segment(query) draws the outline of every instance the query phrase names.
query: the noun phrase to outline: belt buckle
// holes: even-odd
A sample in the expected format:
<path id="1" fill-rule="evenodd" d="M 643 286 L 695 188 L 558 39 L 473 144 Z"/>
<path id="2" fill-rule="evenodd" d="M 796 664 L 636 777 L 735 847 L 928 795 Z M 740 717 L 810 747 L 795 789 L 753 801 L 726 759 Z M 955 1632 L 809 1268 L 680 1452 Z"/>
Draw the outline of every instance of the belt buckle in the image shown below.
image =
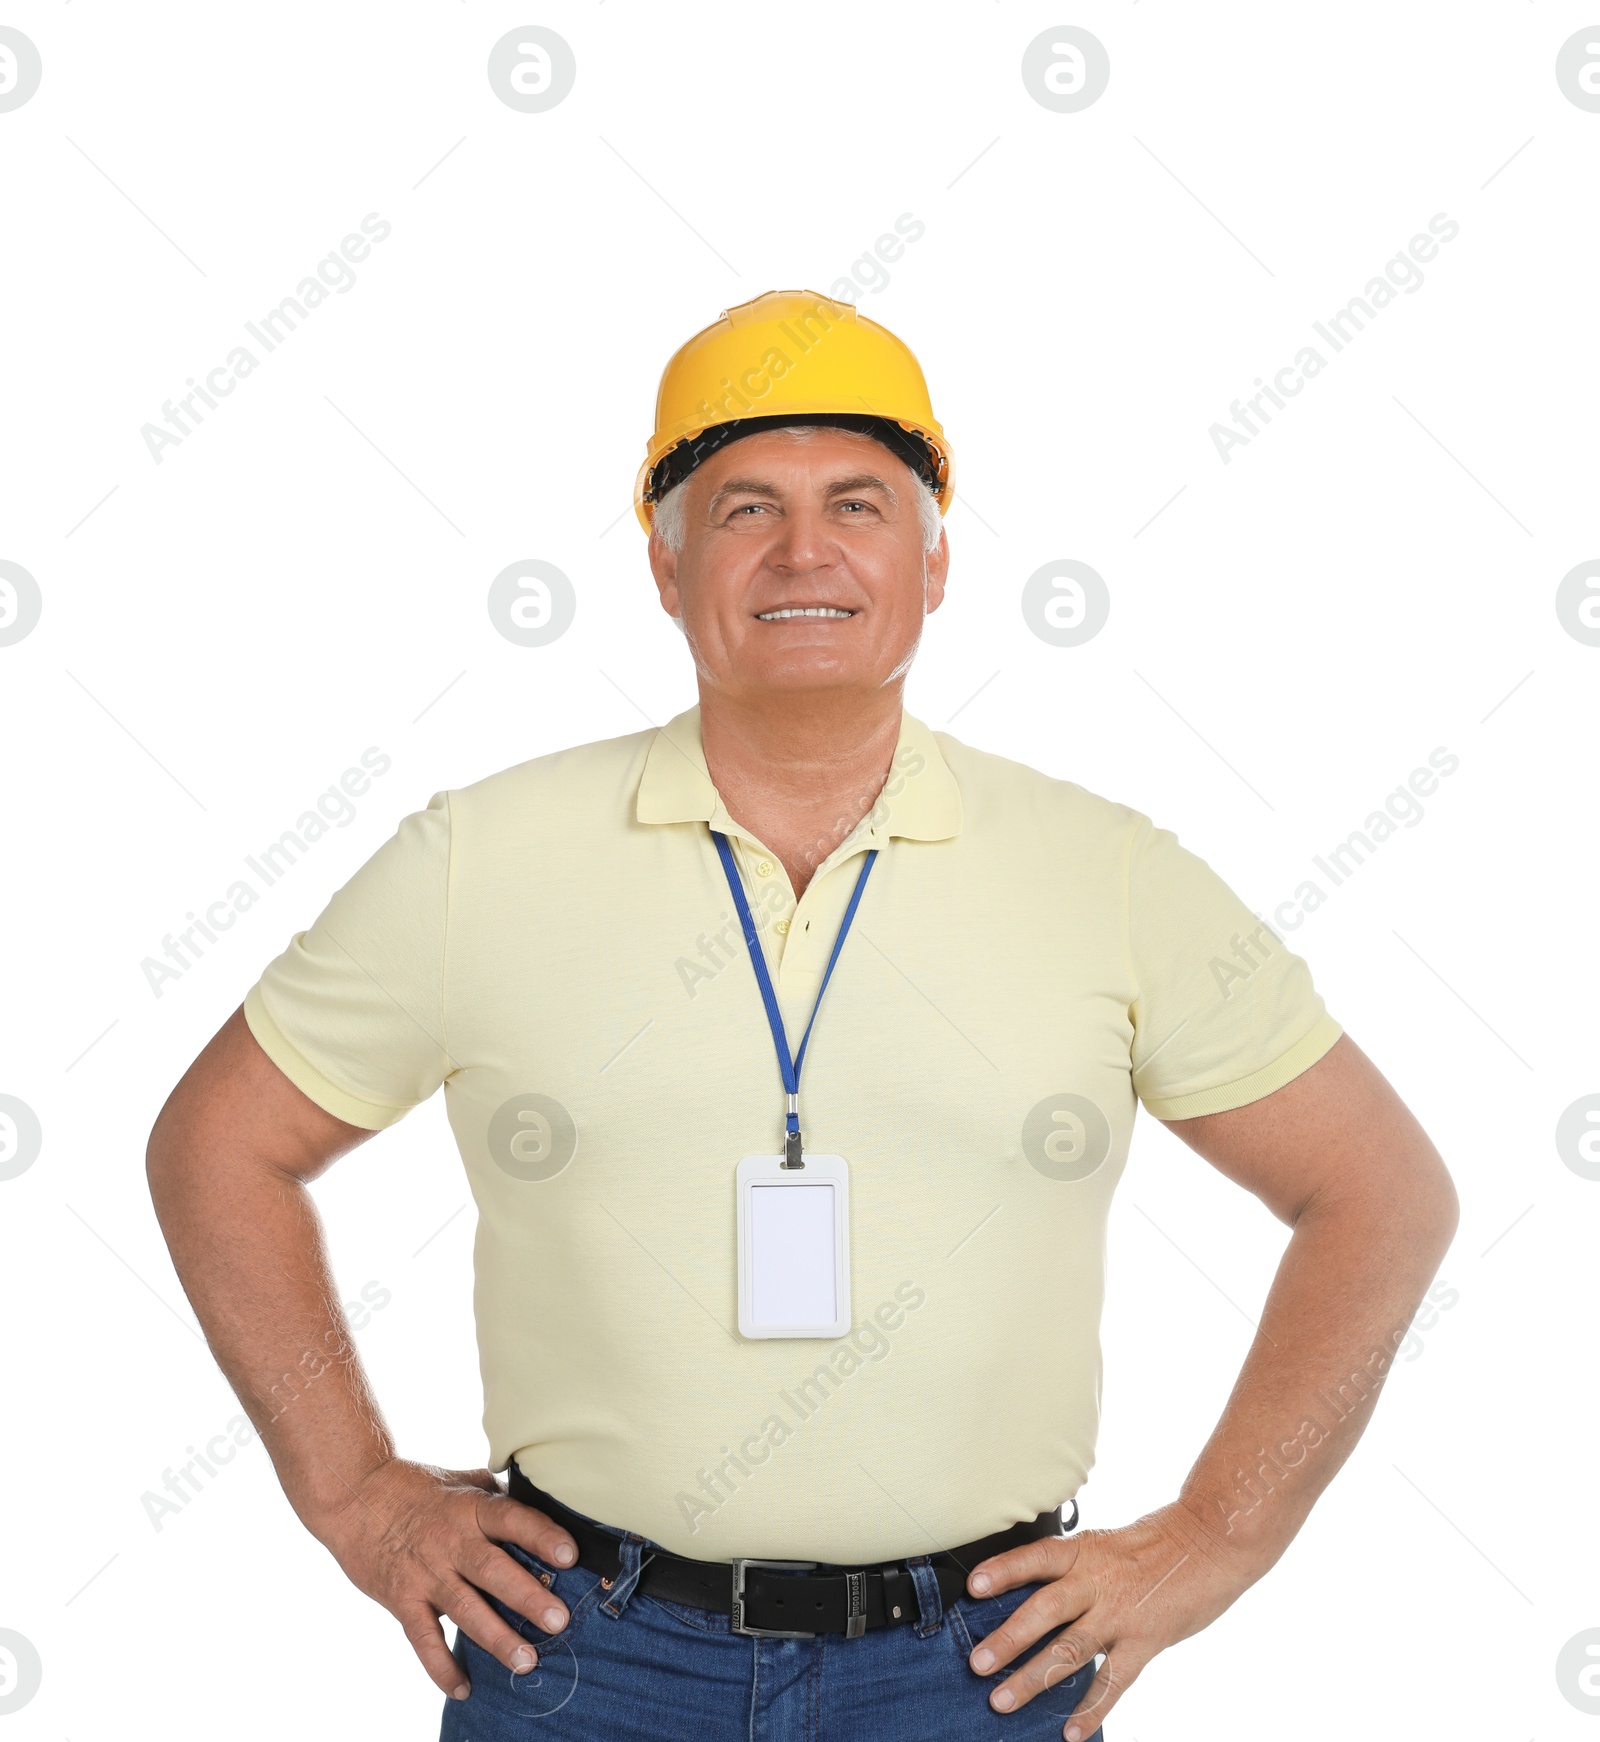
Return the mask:
<path id="1" fill-rule="evenodd" d="M 748 1568 L 796 1572 L 813 1571 L 820 1563 L 743 1558 L 735 1558 L 732 1562 L 732 1595 L 731 1628 L 733 1632 L 759 1638 L 810 1639 L 818 1636 L 813 1632 L 764 1629 L 747 1625 L 745 1619 L 745 1575 Z"/>

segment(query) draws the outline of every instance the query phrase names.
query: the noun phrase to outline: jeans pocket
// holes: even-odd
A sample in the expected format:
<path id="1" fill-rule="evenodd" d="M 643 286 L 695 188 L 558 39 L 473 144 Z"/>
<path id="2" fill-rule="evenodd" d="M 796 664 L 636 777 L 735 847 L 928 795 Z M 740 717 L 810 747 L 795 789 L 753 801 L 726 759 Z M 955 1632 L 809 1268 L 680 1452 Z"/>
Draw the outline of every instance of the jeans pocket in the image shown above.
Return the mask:
<path id="1" fill-rule="evenodd" d="M 581 1681 L 579 1654 L 570 1647 L 570 1632 L 550 1637 L 532 1627 L 522 1629 L 537 1648 L 539 1663 L 525 1674 L 515 1674 L 462 1630 L 458 1632 L 453 1654 L 472 1687 L 467 1704 L 447 1700 L 443 1737 L 461 1738 L 463 1742 L 502 1742 L 502 1738 L 526 1736 L 523 1720 L 551 1718 L 574 1699 Z M 514 1730 L 503 1726 L 506 1719 L 517 1720 Z"/>
<path id="2" fill-rule="evenodd" d="M 949 1608 L 952 1634 L 965 1657 L 969 1657 L 977 1644 L 1005 1623 L 1042 1584 L 1030 1583 L 992 1597 L 978 1598 L 963 1594 Z M 995 1671 L 981 1679 L 992 1680 L 1008 1671 Z"/>
<path id="3" fill-rule="evenodd" d="M 996 1684 L 1012 1674 L 1049 1645 L 1062 1628 L 1053 1625 L 1041 1638 L 1022 1647 L 1011 1661 L 983 1675 L 971 1669 L 969 1658 L 973 1649 L 1014 1615 L 1033 1593 L 1043 1588 L 1042 1582 L 1030 1584 L 988 1599 L 960 1598 L 949 1608 L 952 1639 L 962 1656 L 969 1675 L 985 1685 Z M 1076 1711 L 1094 1679 L 1097 1662 L 1092 1660 L 1073 1673 L 1053 1675 L 1049 1685 L 1037 1695 L 1028 1709 L 1046 1713 L 1059 1722 Z M 1096 1727 L 1088 1742 L 1100 1742 L 1101 1732 Z"/>
<path id="4" fill-rule="evenodd" d="M 568 1612 L 568 1624 L 557 1633 L 550 1633 L 491 1594 L 483 1593 L 501 1618 L 538 1649 L 549 1643 L 570 1643 L 598 1605 L 604 1593 L 600 1576 L 580 1566 L 559 1569 L 512 1542 L 498 1544 L 506 1553 L 564 1604 Z"/>

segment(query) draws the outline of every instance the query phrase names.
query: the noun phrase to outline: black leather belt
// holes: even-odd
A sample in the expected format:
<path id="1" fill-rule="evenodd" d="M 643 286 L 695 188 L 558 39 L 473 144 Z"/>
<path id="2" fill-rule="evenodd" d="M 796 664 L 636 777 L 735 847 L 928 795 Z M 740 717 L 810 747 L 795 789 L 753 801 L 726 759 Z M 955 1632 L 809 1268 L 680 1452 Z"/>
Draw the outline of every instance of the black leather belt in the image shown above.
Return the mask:
<path id="1" fill-rule="evenodd" d="M 920 1614 L 911 1572 L 905 1560 L 846 1568 L 829 1563 L 736 1559 L 731 1562 L 701 1562 L 656 1549 L 647 1554 L 636 1589 L 644 1594 L 730 1616 L 734 1631 L 758 1637 L 807 1638 L 826 1633 L 858 1638 L 865 1630 L 910 1623 Z M 979 1561 L 1024 1544 L 1072 1530 L 1079 1519 L 1075 1500 L 1065 1526 L 1060 1507 L 980 1540 L 928 1557 L 945 1607 L 965 1593 L 967 1575 Z M 580 1565 L 610 1581 L 621 1572 L 620 1539 L 595 1527 L 527 1480 L 513 1459 L 509 1469 L 510 1496 L 545 1513 L 572 1536 L 578 1547 Z"/>

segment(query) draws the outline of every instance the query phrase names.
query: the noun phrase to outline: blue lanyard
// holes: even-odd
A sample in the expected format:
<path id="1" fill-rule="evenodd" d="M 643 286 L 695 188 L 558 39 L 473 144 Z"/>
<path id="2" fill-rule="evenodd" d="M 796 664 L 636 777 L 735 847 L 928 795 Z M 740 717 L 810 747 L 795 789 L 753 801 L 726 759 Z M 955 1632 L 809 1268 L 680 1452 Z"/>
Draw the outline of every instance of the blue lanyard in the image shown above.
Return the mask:
<path id="1" fill-rule="evenodd" d="M 804 1167 L 798 1113 L 799 1076 L 810 1035 L 827 985 L 852 922 L 879 849 L 869 850 L 840 926 L 811 1015 L 797 1052 L 792 1057 L 782 1017 L 753 917 L 726 836 L 715 829 L 711 832 L 736 906 L 773 1037 L 787 1099 L 785 1168 Z"/>

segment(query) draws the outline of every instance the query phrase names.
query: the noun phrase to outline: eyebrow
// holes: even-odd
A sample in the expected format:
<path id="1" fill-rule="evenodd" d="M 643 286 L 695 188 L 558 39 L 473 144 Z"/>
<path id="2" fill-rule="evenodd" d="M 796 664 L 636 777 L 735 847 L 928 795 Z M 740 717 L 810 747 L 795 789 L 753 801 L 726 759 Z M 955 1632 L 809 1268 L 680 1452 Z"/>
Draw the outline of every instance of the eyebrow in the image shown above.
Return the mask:
<path id="1" fill-rule="evenodd" d="M 762 478 L 730 478 L 714 493 L 707 505 L 707 513 L 713 512 L 727 497 L 743 494 L 778 500 L 782 493 L 772 484 Z M 898 505 L 898 495 L 887 481 L 873 474 L 862 473 L 830 483 L 824 490 L 824 496 L 830 499 L 868 489 L 877 489 L 887 496 L 891 505 Z"/>

